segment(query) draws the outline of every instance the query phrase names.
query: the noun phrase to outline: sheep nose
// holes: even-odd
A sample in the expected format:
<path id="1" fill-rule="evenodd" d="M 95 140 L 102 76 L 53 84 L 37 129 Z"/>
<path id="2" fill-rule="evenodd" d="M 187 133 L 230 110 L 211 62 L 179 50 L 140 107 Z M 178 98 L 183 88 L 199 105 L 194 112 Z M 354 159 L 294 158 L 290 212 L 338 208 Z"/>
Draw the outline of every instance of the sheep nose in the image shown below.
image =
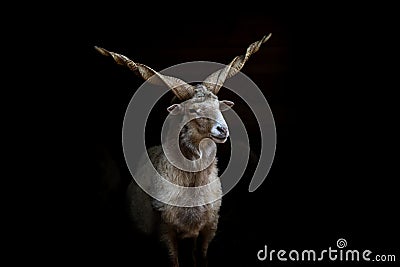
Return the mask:
<path id="1" fill-rule="evenodd" d="M 216 128 L 221 134 L 226 135 L 228 131 L 227 127 L 223 126 L 217 126 Z"/>
<path id="2" fill-rule="evenodd" d="M 211 131 L 211 135 L 215 138 L 224 139 L 228 137 L 229 135 L 229 131 L 227 126 L 223 124 L 217 123 L 212 127 Z"/>

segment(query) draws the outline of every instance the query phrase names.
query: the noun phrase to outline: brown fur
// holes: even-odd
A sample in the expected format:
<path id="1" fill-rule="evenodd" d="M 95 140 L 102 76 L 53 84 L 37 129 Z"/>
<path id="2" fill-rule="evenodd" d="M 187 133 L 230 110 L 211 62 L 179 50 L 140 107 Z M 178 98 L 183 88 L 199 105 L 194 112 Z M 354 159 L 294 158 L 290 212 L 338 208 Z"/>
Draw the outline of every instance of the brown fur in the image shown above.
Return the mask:
<path id="1" fill-rule="evenodd" d="M 206 204 L 201 206 L 187 207 L 172 206 L 151 198 L 132 182 L 128 190 L 132 218 L 143 231 L 149 233 L 156 232 L 160 233 L 160 237 L 165 243 L 168 249 L 173 266 L 179 266 L 178 255 L 178 240 L 182 238 L 190 238 L 199 239 L 199 250 L 200 262 L 206 264 L 206 257 L 209 244 L 213 238 L 217 229 L 222 193 L 221 184 L 218 176 L 217 159 L 213 160 L 210 166 L 199 172 L 189 172 L 178 169 L 169 162 L 160 146 L 150 148 L 148 152 L 151 163 L 160 175 L 167 180 L 179 186 L 194 187 L 206 185 L 213 181 L 212 186 L 202 190 L 196 191 L 195 195 L 185 196 L 172 192 L 160 185 L 152 174 L 143 163 L 139 163 L 138 171 L 135 175 L 145 183 L 146 189 L 162 196 L 166 195 L 169 199 L 189 197 L 187 200 L 189 204 L 192 198 L 203 199 Z M 180 149 L 185 157 L 192 160 L 199 158 L 199 144 L 203 138 L 208 137 L 213 121 L 208 119 L 201 118 L 190 121 L 181 131 L 179 141 Z M 189 104 L 191 108 L 202 108 L 201 112 L 219 112 L 217 98 L 213 95 L 209 99 L 205 99 L 200 103 L 194 102 Z M 210 148 L 205 147 L 205 152 Z M 208 199 L 215 200 L 211 203 Z"/>

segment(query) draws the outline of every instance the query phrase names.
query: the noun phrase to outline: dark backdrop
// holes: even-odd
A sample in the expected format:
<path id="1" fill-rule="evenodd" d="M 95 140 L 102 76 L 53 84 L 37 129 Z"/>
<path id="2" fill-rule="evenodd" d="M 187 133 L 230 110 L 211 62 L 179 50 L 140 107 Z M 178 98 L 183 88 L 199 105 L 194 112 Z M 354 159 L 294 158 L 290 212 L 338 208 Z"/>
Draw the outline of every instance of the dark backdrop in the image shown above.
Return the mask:
<path id="1" fill-rule="evenodd" d="M 49 212 L 62 209 L 62 216 L 51 224 L 50 256 L 55 255 L 52 261 L 89 264 L 109 263 L 113 265 L 140 266 L 164 266 L 169 258 L 160 244 L 152 240 L 146 240 L 130 230 L 124 207 L 124 196 L 127 185 L 131 178 L 123 156 L 121 140 L 121 131 L 125 109 L 142 80 L 131 72 L 97 53 L 93 47 L 97 45 L 122 54 L 158 70 L 183 62 L 199 60 L 227 63 L 244 52 L 248 45 L 271 32 L 273 36 L 246 64 L 242 71 L 262 89 L 274 115 L 277 132 L 277 144 L 275 158 L 268 177 L 260 188 L 251 194 L 247 192 L 252 170 L 257 162 L 259 147 L 259 134 L 255 122 L 244 106 L 235 106 L 236 112 L 248 119 L 248 128 L 252 141 L 253 161 L 240 183 L 223 198 L 219 228 L 209 250 L 210 266 L 267 266 L 266 262 L 257 262 L 256 253 L 266 245 L 272 249 L 311 249 L 320 250 L 336 246 L 336 239 L 345 238 L 352 249 L 369 249 L 376 253 L 396 254 L 398 250 L 396 230 L 398 226 L 395 216 L 396 174 L 392 172 L 395 160 L 387 151 L 392 122 L 389 118 L 395 110 L 384 88 L 388 86 L 384 78 L 391 73 L 382 70 L 382 39 L 370 37 L 377 34 L 375 20 L 367 16 L 333 15 L 323 12 L 311 15 L 266 15 L 261 12 L 215 16 L 208 12 L 195 13 L 184 16 L 148 16 L 145 10 L 125 14 L 124 10 L 111 8 L 105 13 L 82 11 L 77 18 L 70 16 L 71 25 L 64 25 L 60 43 L 69 71 L 62 71 L 61 88 L 57 93 L 62 112 L 64 144 L 68 160 L 60 163 L 61 170 L 68 175 L 62 184 L 66 194 L 58 198 L 60 202 L 47 200 L 52 208 Z M 220 145 L 218 153 L 223 167 L 227 145 Z M 160 105 L 159 114 L 166 113 L 166 106 Z M 156 115 L 152 123 L 156 126 L 159 122 Z M 281 262 L 275 261 L 271 265 L 284 266 Z"/>

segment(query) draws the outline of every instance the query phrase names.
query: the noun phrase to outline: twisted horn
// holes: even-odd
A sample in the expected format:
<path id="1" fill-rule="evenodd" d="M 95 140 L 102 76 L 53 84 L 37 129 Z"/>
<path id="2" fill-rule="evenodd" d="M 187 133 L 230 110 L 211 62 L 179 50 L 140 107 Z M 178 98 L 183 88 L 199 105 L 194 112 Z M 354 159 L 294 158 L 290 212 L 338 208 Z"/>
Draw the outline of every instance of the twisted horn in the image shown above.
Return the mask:
<path id="1" fill-rule="evenodd" d="M 236 56 L 231 62 L 231 63 L 224 68 L 217 71 L 208 76 L 202 83 L 206 88 L 215 94 L 217 94 L 224 83 L 226 79 L 231 77 L 238 73 L 242 68 L 251 55 L 257 52 L 262 44 L 266 42 L 270 38 L 272 34 L 270 34 L 265 36 L 260 40 L 253 43 L 248 47 L 244 55 Z"/>
<path id="2" fill-rule="evenodd" d="M 130 59 L 123 55 L 112 52 L 100 47 L 95 46 L 95 49 L 100 53 L 105 56 L 111 56 L 117 64 L 127 66 L 128 68 L 136 73 L 139 73 L 143 79 L 147 80 L 153 84 L 160 85 L 167 85 L 180 100 L 185 100 L 191 98 L 194 94 L 194 88 L 193 86 L 178 78 L 169 76 L 163 75 L 157 72 L 144 64 L 136 63 Z"/>

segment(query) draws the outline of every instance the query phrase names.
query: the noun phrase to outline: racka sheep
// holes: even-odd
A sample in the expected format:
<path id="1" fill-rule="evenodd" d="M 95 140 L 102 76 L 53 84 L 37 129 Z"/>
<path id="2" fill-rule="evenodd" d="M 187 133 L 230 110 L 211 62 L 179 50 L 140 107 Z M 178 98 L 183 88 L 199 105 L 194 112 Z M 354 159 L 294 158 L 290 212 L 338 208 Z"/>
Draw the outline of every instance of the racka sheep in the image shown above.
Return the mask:
<path id="1" fill-rule="evenodd" d="M 147 152 L 150 161 L 145 160 L 138 162 L 136 171 L 134 175 L 140 186 L 134 180 L 129 186 L 127 192 L 130 215 L 138 228 L 148 234 L 157 233 L 167 246 L 170 256 L 172 266 L 179 267 L 178 252 L 178 239 L 185 238 L 192 238 L 195 244 L 194 263 L 198 261 L 203 266 L 207 265 L 207 251 L 210 243 L 216 233 L 222 196 L 221 184 L 218 174 L 215 143 L 224 143 L 229 136 L 229 129 L 221 112 L 233 107 L 233 102 L 224 100 L 219 101 L 217 95 L 225 80 L 239 72 L 249 57 L 259 49 L 269 38 L 271 34 L 251 44 L 244 55 L 238 56 L 227 66 L 211 74 L 201 84 L 191 85 L 180 79 L 158 73 L 146 65 L 134 62 L 125 56 L 96 47 L 101 54 L 112 57 L 118 64 L 126 66 L 151 83 L 167 85 L 173 92 L 178 101 L 167 109 L 176 124 L 168 129 L 164 146 L 157 146 L 149 148 Z M 183 167 L 177 166 L 177 162 L 183 163 Z M 178 151 L 173 147 L 179 147 Z"/>

